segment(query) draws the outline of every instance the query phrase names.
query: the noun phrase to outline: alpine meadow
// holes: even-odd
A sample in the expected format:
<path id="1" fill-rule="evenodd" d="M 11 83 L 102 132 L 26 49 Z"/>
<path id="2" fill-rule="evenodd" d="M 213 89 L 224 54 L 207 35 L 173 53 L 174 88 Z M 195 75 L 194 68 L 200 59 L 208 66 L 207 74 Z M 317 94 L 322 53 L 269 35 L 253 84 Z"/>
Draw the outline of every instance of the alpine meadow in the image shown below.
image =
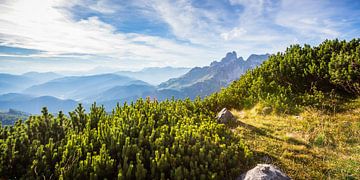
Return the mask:
<path id="1" fill-rule="evenodd" d="M 116 179 L 120 180 L 145 179 L 202 179 L 266 180 L 315 179 L 338 179 L 355 180 L 360 178 L 360 22 L 360 3 L 356 1 L 331 1 L 256 0 L 252 1 L 242 0 L 199 1 L 189 0 L 170 1 L 144 0 L 125 1 L 101 0 L 50 1 L 44 0 L 6 0 L 0 3 L 0 179 Z"/>

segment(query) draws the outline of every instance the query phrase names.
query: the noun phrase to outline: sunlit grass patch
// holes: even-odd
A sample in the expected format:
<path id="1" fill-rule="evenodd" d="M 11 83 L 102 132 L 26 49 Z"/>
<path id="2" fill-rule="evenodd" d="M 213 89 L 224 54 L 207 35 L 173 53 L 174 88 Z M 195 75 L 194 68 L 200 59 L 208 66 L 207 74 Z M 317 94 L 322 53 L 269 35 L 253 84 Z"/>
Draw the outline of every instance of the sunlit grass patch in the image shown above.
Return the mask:
<path id="1" fill-rule="evenodd" d="M 272 113 L 265 115 L 260 111 L 261 106 L 256 106 L 252 109 L 239 111 L 233 109 L 232 112 L 242 124 L 232 128 L 234 132 L 243 138 L 245 142 L 254 153 L 253 163 L 271 163 L 280 167 L 294 179 L 360 179 L 360 100 L 358 99 L 344 105 L 348 110 L 332 113 L 322 111 L 310 108 L 306 109 L 297 115 L 276 115 Z"/>

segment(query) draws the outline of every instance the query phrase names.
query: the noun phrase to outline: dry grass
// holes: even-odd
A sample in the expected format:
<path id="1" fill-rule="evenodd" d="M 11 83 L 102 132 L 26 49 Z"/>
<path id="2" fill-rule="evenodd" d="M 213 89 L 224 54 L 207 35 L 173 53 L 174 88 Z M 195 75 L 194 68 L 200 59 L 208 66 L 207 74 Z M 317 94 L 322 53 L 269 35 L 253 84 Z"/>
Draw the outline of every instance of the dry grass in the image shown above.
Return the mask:
<path id="1" fill-rule="evenodd" d="M 338 113 L 326 114 L 318 110 L 312 109 L 308 109 L 297 116 L 283 115 L 284 116 L 274 115 L 259 115 L 258 106 L 251 110 L 238 111 L 232 110 L 233 114 L 239 119 L 236 123 L 229 125 L 232 130 L 241 136 L 249 147 L 254 153 L 254 157 L 252 166 L 258 163 L 271 163 L 276 165 L 286 172 L 292 179 L 360 179 L 360 99 L 343 106 L 348 110 Z"/>

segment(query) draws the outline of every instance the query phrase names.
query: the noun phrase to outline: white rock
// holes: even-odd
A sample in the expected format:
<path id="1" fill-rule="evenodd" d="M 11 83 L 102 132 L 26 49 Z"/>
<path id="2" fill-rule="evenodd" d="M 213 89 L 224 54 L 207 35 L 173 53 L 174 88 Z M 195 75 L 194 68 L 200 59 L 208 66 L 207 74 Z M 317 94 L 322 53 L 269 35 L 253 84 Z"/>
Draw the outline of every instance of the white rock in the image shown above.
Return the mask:
<path id="1" fill-rule="evenodd" d="M 235 118 L 232 113 L 225 108 L 224 108 L 218 113 L 217 118 L 218 122 L 221 123 L 226 123 L 230 121 L 235 120 Z"/>
<path id="2" fill-rule="evenodd" d="M 289 177 L 284 173 L 277 167 L 273 165 L 269 164 L 258 164 L 256 167 L 248 171 L 236 179 L 239 180 L 291 180 L 291 178 Z"/>

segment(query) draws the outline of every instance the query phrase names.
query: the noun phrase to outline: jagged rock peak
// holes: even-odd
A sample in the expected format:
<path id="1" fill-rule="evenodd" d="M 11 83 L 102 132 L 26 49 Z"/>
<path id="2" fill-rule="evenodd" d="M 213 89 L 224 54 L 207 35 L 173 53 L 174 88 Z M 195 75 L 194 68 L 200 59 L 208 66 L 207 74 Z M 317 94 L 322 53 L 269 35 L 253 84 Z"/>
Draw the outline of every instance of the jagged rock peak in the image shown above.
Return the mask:
<path id="1" fill-rule="evenodd" d="M 225 57 L 221 59 L 221 62 L 229 61 L 233 61 L 238 59 L 237 56 L 236 52 L 234 51 L 232 52 L 228 52 Z"/>
<path id="2" fill-rule="evenodd" d="M 234 50 L 233 52 L 228 52 L 225 57 L 225 58 L 222 59 L 237 59 L 237 54 Z"/>

